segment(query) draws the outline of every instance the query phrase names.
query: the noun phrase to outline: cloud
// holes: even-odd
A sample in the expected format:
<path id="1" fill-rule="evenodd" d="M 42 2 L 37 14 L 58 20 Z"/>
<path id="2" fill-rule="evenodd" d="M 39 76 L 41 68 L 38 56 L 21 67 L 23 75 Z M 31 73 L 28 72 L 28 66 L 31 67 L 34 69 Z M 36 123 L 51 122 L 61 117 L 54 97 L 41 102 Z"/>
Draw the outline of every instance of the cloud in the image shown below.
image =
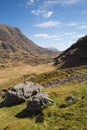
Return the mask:
<path id="1" fill-rule="evenodd" d="M 35 34 L 34 36 L 36 37 L 48 39 L 58 40 L 62 40 L 61 36 L 59 35 L 49 35 L 45 33 L 41 34 Z"/>
<path id="2" fill-rule="evenodd" d="M 70 22 L 72 23 L 67 23 L 66 26 L 69 27 L 73 27 L 78 26 L 78 23 L 76 22 Z"/>
<path id="3" fill-rule="evenodd" d="M 33 36 L 38 37 L 45 38 L 49 38 L 49 35 L 45 33 L 43 34 L 36 34 Z"/>
<path id="4" fill-rule="evenodd" d="M 77 28 L 81 29 L 87 29 L 87 25 L 82 25 Z"/>
<path id="5" fill-rule="evenodd" d="M 66 36 L 70 36 L 70 38 L 74 38 L 75 40 L 85 35 L 85 33 L 73 32 L 66 32 L 65 31 L 64 36 L 68 37 Z"/>
<path id="6" fill-rule="evenodd" d="M 57 4 L 63 5 L 61 6 L 68 5 L 69 6 L 70 5 L 78 3 L 80 0 L 45 0 L 43 3 L 42 8 L 46 8 Z"/>
<path id="7" fill-rule="evenodd" d="M 42 15 L 46 18 L 48 18 L 52 16 L 53 12 L 54 11 L 48 11 L 46 12 Z"/>
<path id="8" fill-rule="evenodd" d="M 47 28 L 56 27 L 60 27 L 61 23 L 62 22 L 56 21 L 46 21 L 48 22 L 43 22 L 35 25 L 36 27 Z"/>
<path id="9" fill-rule="evenodd" d="M 80 34 L 78 33 L 72 36 L 72 37 L 76 39 L 78 39 L 86 35 L 85 33 Z"/>
<path id="10" fill-rule="evenodd" d="M 53 12 L 54 11 L 50 11 L 40 10 L 32 10 L 31 13 L 35 15 L 41 15 L 45 18 L 48 18 L 52 16 Z"/>
<path id="11" fill-rule="evenodd" d="M 31 5 L 36 1 L 34 0 L 28 0 L 27 3 L 27 5 Z"/>
<path id="12" fill-rule="evenodd" d="M 32 10 L 31 13 L 37 15 L 39 15 L 41 12 L 38 10 Z"/>
<path id="13" fill-rule="evenodd" d="M 69 36 L 75 35 L 77 33 L 75 32 L 67 32 L 65 33 L 64 34 L 64 35 Z"/>
<path id="14" fill-rule="evenodd" d="M 68 5 L 75 4 L 81 0 L 63 0 L 62 3 L 63 4 Z"/>

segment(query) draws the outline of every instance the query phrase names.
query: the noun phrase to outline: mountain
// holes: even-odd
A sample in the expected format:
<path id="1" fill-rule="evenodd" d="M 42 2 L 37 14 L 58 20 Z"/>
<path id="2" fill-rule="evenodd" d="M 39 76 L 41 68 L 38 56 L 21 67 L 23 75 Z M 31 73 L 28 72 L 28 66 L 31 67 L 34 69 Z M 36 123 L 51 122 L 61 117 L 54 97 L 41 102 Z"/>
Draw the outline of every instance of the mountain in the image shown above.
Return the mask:
<path id="1" fill-rule="evenodd" d="M 87 65 L 87 35 L 81 38 L 74 44 L 69 48 L 66 50 L 61 54 L 57 57 L 55 59 L 55 65 L 56 65 L 60 68 L 67 68 L 80 66 L 85 65 Z"/>
<path id="2" fill-rule="evenodd" d="M 54 52 L 59 52 L 60 54 L 60 51 L 58 49 L 50 47 L 51 48 L 47 48 L 47 50 Z"/>
<path id="3" fill-rule="evenodd" d="M 54 56 L 54 52 L 48 50 L 44 48 L 40 47 L 37 45 L 32 41 L 25 36 L 20 30 L 20 29 L 13 27 L 1 24 L 0 25 L 0 63 L 16 62 L 19 63 L 17 62 L 22 62 L 32 64 L 44 63 L 50 61 Z"/>

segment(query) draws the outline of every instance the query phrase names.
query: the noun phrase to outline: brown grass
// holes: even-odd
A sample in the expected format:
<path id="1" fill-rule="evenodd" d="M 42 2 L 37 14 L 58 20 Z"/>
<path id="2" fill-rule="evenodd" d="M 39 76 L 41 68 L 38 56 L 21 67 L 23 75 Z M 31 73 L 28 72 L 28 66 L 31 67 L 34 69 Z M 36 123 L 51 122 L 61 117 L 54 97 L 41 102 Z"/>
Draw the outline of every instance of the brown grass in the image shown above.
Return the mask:
<path id="1" fill-rule="evenodd" d="M 35 73 L 36 74 L 40 74 L 45 72 L 49 72 L 55 69 L 55 67 L 51 65 L 53 64 L 51 63 L 47 64 L 39 65 L 36 66 L 24 65 L 14 67 L 6 68 L 0 70 L 0 88 L 4 83 L 5 85 L 8 81 L 10 84 L 10 81 L 15 81 L 13 80 L 19 79 L 24 75 Z"/>

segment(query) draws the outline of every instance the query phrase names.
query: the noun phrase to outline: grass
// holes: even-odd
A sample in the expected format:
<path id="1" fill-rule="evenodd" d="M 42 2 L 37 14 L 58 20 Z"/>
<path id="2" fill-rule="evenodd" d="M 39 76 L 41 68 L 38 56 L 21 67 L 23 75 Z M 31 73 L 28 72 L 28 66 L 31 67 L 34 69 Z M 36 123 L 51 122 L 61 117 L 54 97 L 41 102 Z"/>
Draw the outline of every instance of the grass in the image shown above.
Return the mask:
<path id="1" fill-rule="evenodd" d="M 28 75 L 28 78 L 31 77 L 31 74 L 39 74 L 52 71 L 55 69 L 54 65 L 53 67 L 51 63 L 47 63 L 49 64 L 38 65 L 36 66 L 24 65 L 13 67 L 10 66 L 9 68 L 1 69 L 0 72 L 0 90 L 9 88 L 10 87 L 11 87 L 20 82 L 23 82 L 24 78 L 22 78 L 26 75 Z"/>
<path id="2" fill-rule="evenodd" d="M 0 130 L 87 130 L 87 84 L 85 83 L 73 83 L 75 82 L 68 84 L 60 86 L 45 88 L 44 87 L 44 91 L 48 93 L 50 98 L 52 99 L 54 103 L 52 105 L 44 107 L 42 113 L 34 115 L 33 115 L 26 110 L 26 103 L 22 103 L 22 104 L 10 107 L 0 107 Z M 31 76 L 30 79 L 40 82 L 41 84 L 58 78 L 65 78 L 70 76 L 71 75 L 75 75 L 77 70 L 87 72 L 86 67 L 86 66 L 78 68 L 75 68 L 63 70 L 58 70 L 54 71 L 54 67 L 50 69 L 50 64 L 48 68 L 48 73 L 42 66 L 42 68 L 38 70 L 33 68 L 33 72 L 26 73 L 20 76 L 26 75 L 29 80 L 29 76 Z M 75 96 L 79 98 L 80 99 L 76 102 L 73 102 L 67 103 L 65 100 L 67 96 Z M 10 84 L 12 88 L 13 83 L 10 79 L 10 83 L 9 81 L 7 85 L 7 83 L 0 87 L 2 89 L 6 87 L 11 87 L 9 86 Z M 24 79 L 18 78 L 20 79 L 16 78 L 18 79 L 14 80 L 14 84 L 23 80 Z M 34 72 L 36 72 L 36 74 L 30 74 Z M 53 69 L 52 70 L 52 71 L 49 70 Z M 9 74 L 11 72 L 10 70 Z M 13 77 L 14 75 L 14 74 L 12 75 Z"/>
<path id="3" fill-rule="evenodd" d="M 54 70 L 56 69 L 53 65 L 52 67 L 52 63 L 47 63 L 49 64 L 45 64 L 36 66 L 24 65 L 12 67 L 11 66 L 7 68 L 1 69 L 0 72 L 0 90 L 9 88 L 15 85 L 16 84 L 17 84 L 26 80 L 28 80 L 39 83 L 43 85 L 46 83 L 51 82 L 49 81 L 53 81 L 57 79 L 57 80 L 59 79 L 63 79 L 67 78 L 72 75 L 72 76 L 74 75 L 78 75 L 77 71 L 79 71 L 87 73 L 87 66 L 84 66 L 67 69 L 61 70 Z M 26 79 L 23 78 L 26 77 Z"/>
<path id="4" fill-rule="evenodd" d="M 10 107 L 6 107 L 0 108 L 0 130 L 42 130 L 74 130 L 72 129 L 79 130 L 86 130 L 87 128 L 87 85 L 85 84 L 80 84 L 74 85 L 70 84 L 72 85 L 66 85 L 62 87 L 46 88 L 45 87 L 44 91 L 48 92 L 49 96 L 53 99 L 54 102 L 53 105 L 49 106 L 46 107 L 48 108 L 43 109 L 43 114 L 35 115 L 31 115 L 25 110 L 26 106 L 26 103 Z M 67 103 L 65 102 L 65 98 L 70 95 L 74 95 L 80 98 L 80 100 L 78 102 L 74 103 Z M 64 104 L 66 105 L 61 108 L 60 106 L 62 105 Z M 85 96 L 84 97 L 82 100 L 81 97 Z"/>

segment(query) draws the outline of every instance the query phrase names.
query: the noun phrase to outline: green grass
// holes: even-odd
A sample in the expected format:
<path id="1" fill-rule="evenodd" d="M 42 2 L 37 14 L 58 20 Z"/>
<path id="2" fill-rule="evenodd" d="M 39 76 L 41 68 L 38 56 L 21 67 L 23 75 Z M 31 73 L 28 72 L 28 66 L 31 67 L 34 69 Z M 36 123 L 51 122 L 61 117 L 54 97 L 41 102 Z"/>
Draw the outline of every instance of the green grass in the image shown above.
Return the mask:
<path id="1" fill-rule="evenodd" d="M 32 114 L 25 110 L 26 106 L 26 103 L 10 107 L 0 107 L 0 130 L 87 130 L 87 84 L 85 83 L 78 83 L 73 82 L 68 84 L 56 87 L 54 87 L 44 88 L 43 92 L 44 91 L 48 93 L 50 98 L 52 99 L 54 103 L 52 105 L 48 106 L 47 106 L 43 109 L 42 113 L 38 114 L 30 115 Z M 87 66 L 82 67 L 76 68 L 62 70 L 58 70 L 47 73 L 40 74 L 29 76 L 31 75 L 26 75 L 27 80 L 36 82 L 42 84 L 44 84 L 50 81 L 57 79 L 66 78 L 72 75 L 77 75 L 76 71 L 78 71 L 87 72 Z M 21 79 L 18 79 L 13 82 L 8 82 L 8 84 L 3 85 L 1 89 L 11 87 L 15 84 L 22 81 L 23 80 L 23 76 Z M 67 96 L 75 96 L 79 98 L 80 99 L 76 102 L 72 102 L 68 103 L 67 104 L 65 100 Z"/>
<path id="2" fill-rule="evenodd" d="M 75 85 L 71 84 L 72 85 L 66 85 L 61 87 L 49 88 L 45 88 L 44 91 L 48 92 L 49 96 L 53 99 L 54 103 L 52 104 L 54 105 L 48 106 L 44 109 L 43 110 L 43 114 L 36 115 L 32 115 L 25 110 L 26 106 L 26 103 L 10 107 L 6 107 L 0 108 L 0 130 L 75 130 L 86 130 L 87 128 L 87 84 L 80 84 Z M 66 103 L 65 101 L 65 97 L 72 95 L 79 97 L 79 101 L 78 101 L 75 103 Z M 84 96 L 84 98 L 82 99 L 80 98 Z M 59 107 L 62 105 L 64 107 Z"/>

